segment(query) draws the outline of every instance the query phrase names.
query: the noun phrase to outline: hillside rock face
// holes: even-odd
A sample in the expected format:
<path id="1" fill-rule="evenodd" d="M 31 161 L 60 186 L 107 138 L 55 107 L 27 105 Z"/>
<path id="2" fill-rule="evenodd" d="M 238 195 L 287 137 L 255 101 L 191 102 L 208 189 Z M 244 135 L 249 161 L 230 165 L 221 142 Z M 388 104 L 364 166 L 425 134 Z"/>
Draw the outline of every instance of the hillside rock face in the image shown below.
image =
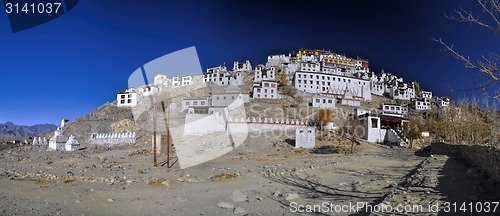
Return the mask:
<path id="1" fill-rule="evenodd" d="M 17 140 L 22 141 L 27 139 L 30 137 L 35 137 L 42 136 L 47 133 L 54 131 L 58 127 L 53 124 L 42 124 L 30 126 L 22 126 L 16 125 L 10 121 L 5 123 L 0 123 L 0 142 L 4 142 L 8 141 Z"/>
<path id="2" fill-rule="evenodd" d="M 67 127 L 64 128 L 65 132 L 63 133 L 67 136 L 74 135 L 80 143 L 87 143 L 91 133 L 113 133 L 132 132 L 136 130 L 132 112 L 130 108 L 117 107 L 115 103 L 107 103 L 98 108 L 90 113 L 90 115 L 84 115 L 78 118 L 73 122 L 69 123 Z"/>

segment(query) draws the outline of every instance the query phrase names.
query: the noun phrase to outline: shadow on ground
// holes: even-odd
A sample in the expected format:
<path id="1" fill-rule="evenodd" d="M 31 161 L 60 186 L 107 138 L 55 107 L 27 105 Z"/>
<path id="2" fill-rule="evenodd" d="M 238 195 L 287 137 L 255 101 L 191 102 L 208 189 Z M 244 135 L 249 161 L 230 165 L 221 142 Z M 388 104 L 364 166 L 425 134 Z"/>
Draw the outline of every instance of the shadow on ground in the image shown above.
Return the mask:
<path id="1" fill-rule="evenodd" d="M 490 205 L 491 211 L 496 206 L 493 204 L 486 204 L 484 203 L 499 202 L 500 200 L 500 184 L 475 167 L 468 165 L 466 162 L 450 156 L 439 173 L 437 189 L 440 192 L 442 199 L 441 201 L 450 203 L 450 212 L 444 212 L 444 208 L 445 204 L 441 205 L 439 215 L 472 215 L 485 214 L 486 205 Z M 490 212 L 486 215 L 500 215 L 500 205 L 496 208 L 496 212 Z M 461 206 L 467 209 L 466 211 L 460 210 Z M 456 203 L 456 212 L 455 209 L 454 203 Z"/>

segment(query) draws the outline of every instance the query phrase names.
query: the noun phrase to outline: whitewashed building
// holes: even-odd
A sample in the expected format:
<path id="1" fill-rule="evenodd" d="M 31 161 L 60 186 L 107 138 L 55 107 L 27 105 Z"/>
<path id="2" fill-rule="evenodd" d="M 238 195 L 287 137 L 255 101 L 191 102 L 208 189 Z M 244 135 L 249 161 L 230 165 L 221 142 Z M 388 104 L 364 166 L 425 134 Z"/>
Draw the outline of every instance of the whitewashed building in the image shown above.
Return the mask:
<path id="1" fill-rule="evenodd" d="M 442 108 L 449 107 L 450 105 L 450 98 L 446 97 L 434 97 L 433 100 L 434 100 L 434 104 L 438 107 Z"/>
<path id="2" fill-rule="evenodd" d="M 130 88 L 126 90 L 118 93 L 117 96 L 117 106 L 120 107 L 133 107 L 137 105 L 141 99 L 142 98 L 142 94 L 139 94 L 135 88 Z"/>
<path id="3" fill-rule="evenodd" d="M 412 108 L 414 108 L 416 110 L 430 110 L 431 108 L 431 104 L 430 99 L 426 98 L 422 98 L 420 99 L 414 99 L 412 102 Z"/>
<path id="4" fill-rule="evenodd" d="M 236 61 L 234 62 L 233 71 L 250 71 L 252 70 L 252 66 L 249 60 L 247 60 L 243 63 Z"/>
<path id="5" fill-rule="evenodd" d="M 253 89 L 252 98 L 261 98 L 274 99 L 278 99 L 277 84 L 277 82 L 275 81 L 262 81 L 259 83 L 254 84 Z"/>
<path id="6" fill-rule="evenodd" d="M 182 99 L 182 102 L 181 111 L 187 110 L 190 107 L 205 107 L 209 106 L 209 102 L 208 98 L 193 98 L 189 99 Z"/>
<path id="7" fill-rule="evenodd" d="M 344 93 L 344 94 L 341 99 L 341 104 L 344 105 L 359 107 L 361 105 L 359 96 L 358 98 L 354 97 L 351 91 L 347 89 Z"/>
<path id="8" fill-rule="evenodd" d="M 186 76 L 182 76 L 181 85 L 184 86 L 189 86 L 193 84 L 193 76 L 189 75 L 184 75 Z"/>
<path id="9" fill-rule="evenodd" d="M 288 55 L 281 54 L 279 55 L 269 55 L 267 59 L 266 67 L 280 67 L 285 64 L 287 64 L 291 62 L 291 58 L 292 58 L 290 54 Z"/>
<path id="10" fill-rule="evenodd" d="M 175 76 L 170 79 L 168 79 L 166 75 L 162 74 L 159 74 L 154 77 L 154 84 L 156 85 L 147 85 L 150 86 L 155 86 L 157 87 L 159 91 L 164 90 L 160 87 L 166 87 L 170 86 L 174 88 L 176 87 L 185 86 L 189 86 L 194 84 L 194 78 L 192 75 L 176 76 Z"/>
<path id="11" fill-rule="evenodd" d="M 300 71 L 295 72 L 295 88 L 299 91 L 311 93 L 318 93 L 329 94 L 334 95 L 340 98 L 344 96 L 345 92 L 348 91 L 352 94 L 353 98 L 361 99 L 366 100 L 371 100 L 370 81 L 361 79 L 354 77 L 349 77 L 336 75 L 332 74 L 316 73 Z"/>
<path id="12" fill-rule="evenodd" d="M 262 65 L 258 65 L 255 70 L 254 82 L 257 83 L 263 81 L 263 80 L 268 81 L 275 81 L 276 79 L 276 71 L 275 67 L 266 67 Z"/>
<path id="13" fill-rule="evenodd" d="M 203 81 L 206 83 L 212 83 L 218 85 L 224 86 L 231 85 L 243 85 L 243 76 L 241 72 L 216 71 L 218 72 L 206 73 L 203 76 Z"/>
<path id="14" fill-rule="evenodd" d="M 249 101 L 250 95 L 249 97 L 249 92 L 243 92 L 238 86 L 232 85 L 230 85 L 225 88 L 220 90 L 217 90 L 211 94 L 211 106 L 219 106 L 224 107 L 229 105 L 237 100 L 242 100 L 243 103 L 248 103 Z"/>
<path id="15" fill-rule="evenodd" d="M 409 107 L 395 104 L 381 104 L 381 105 L 380 109 L 382 110 L 382 114 L 386 115 L 397 116 L 401 117 L 407 115 L 408 113 L 408 108 Z"/>
<path id="16" fill-rule="evenodd" d="M 166 85 L 168 83 L 169 79 L 168 80 L 167 75 L 161 74 L 157 74 L 154 78 L 154 84 L 157 85 Z"/>
<path id="17" fill-rule="evenodd" d="M 419 96 L 422 98 L 426 98 L 430 100 L 431 98 L 432 100 L 432 92 L 430 91 L 425 91 L 422 90 L 419 92 Z"/>
<path id="18" fill-rule="evenodd" d="M 313 127 L 300 127 L 296 129 L 295 148 L 307 148 L 307 149 L 316 147 L 315 146 L 315 128 Z"/>
<path id="19" fill-rule="evenodd" d="M 208 68 L 207 69 L 205 73 L 212 73 L 221 72 L 225 72 L 227 71 L 227 67 L 224 65 L 226 64 L 214 67 Z"/>
<path id="20" fill-rule="evenodd" d="M 266 67 L 262 65 L 258 65 L 255 70 L 254 82 L 253 87 L 252 94 L 252 98 L 258 98 L 277 99 L 278 97 L 276 77 L 276 71 L 275 67 Z"/>
<path id="21" fill-rule="evenodd" d="M 404 124 L 408 122 L 408 120 L 403 118 L 391 116 L 383 115 L 378 115 L 369 113 L 365 113 L 364 115 L 358 117 L 363 129 L 357 128 L 355 130 L 355 132 L 362 136 L 366 140 L 371 142 L 382 143 L 394 143 L 400 146 L 406 146 L 408 142 L 403 136 L 400 130 Z"/>
<path id="22" fill-rule="evenodd" d="M 143 85 L 145 86 L 140 86 L 135 89 L 144 97 L 149 96 L 156 94 L 160 91 L 160 88 L 156 85 Z"/>
<path id="23" fill-rule="evenodd" d="M 310 62 L 301 62 L 303 63 L 299 63 L 299 71 L 314 72 L 320 72 L 321 70 L 320 63 Z"/>
<path id="24" fill-rule="evenodd" d="M 312 107 L 321 108 L 327 108 L 332 109 L 336 108 L 336 101 L 337 99 L 335 97 L 323 95 L 314 95 L 312 99 Z"/>
<path id="25" fill-rule="evenodd" d="M 406 100 L 410 100 L 414 98 L 415 98 L 415 91 L 413 83 L 407 83 L 401 82 L 394 80 L 391 88 L 388 89 L 390 89 L 389 94 L 392 99 Z"/>

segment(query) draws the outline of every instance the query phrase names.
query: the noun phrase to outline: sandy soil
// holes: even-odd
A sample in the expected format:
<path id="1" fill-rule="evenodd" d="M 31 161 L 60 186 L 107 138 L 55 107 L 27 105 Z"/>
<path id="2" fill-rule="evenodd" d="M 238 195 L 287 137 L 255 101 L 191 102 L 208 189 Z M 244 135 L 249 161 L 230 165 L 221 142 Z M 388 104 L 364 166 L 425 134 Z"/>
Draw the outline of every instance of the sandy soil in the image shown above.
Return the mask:
<path id="1" fill-rule="evenodd" d="M 257 138 L 247 141 L 235 150 L 221 157 L 199 165 L 181 170 L 177 164 L 154 167 L 147 146 L 135 146 L 115 147 L 107 149 L 90 147 L 74 152 L 53 152 L 31 147 L 4 147 L 0 152 L 0 215 L 236 215 L 294 215 L 292 205 L 311 205 L 326 202 L 336 205 L 360 202 L 372 205 L 383 203 L 393 205 L 412 202 L 398 197 L 411 194 L 419 198 L 419 202 L 428 202 L 432 199 L 437 200 L 475 201 L 479 200 L 500 201 L 494 187 L 475 170 L 471 170 L 456 161 L 445 156 L 417 156 L 414 150 L 389 148 L 375 144 L 363 143 L 357 147 L 357 154 L 317 154 L 295 149 L 286 142 L 287 137 L 272 138 Z M 425 186 L 433 191 L 415 194 L 416 182 L 425 176 L 430 178 Z M 352 214 L 365 215 L 370 212 L 326 212 L 325 215 L 345 215 Z M 459 191 L 467 184 L 473 189 Z M 164 156 L 158 161 L 164 161 Z"/>

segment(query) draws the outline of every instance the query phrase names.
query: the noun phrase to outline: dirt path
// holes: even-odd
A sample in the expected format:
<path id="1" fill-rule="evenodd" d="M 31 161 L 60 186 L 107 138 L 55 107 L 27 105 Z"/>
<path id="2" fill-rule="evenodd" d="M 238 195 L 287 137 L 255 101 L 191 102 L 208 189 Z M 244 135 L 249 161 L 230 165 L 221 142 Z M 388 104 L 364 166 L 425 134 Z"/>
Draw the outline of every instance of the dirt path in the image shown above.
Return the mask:
<path id="1" fill-rule="evenodd" d="M 232 215 L 236 214 L 267 215 L 291 215 L 295 209 L 290 205 L 321 205 L 325 202 L 338 205 L 360 202 L 372 205 L 379 204 L 400 185 L 402 180 L 415 172 L 415 168 L 427 158 L 416 156 L 413 151 L 401 149 L 392 149 L 370 144 L 362 144 L 357 154 L 349 155 L 336 154 L 321 155 L 295 150 L 282 139 L 255 139 L 224 156 L 200 165 L 181 170 L 177 168 L 155 167 L 151 166 L 151 155 L 143 148 L 135 147 L 93 152 L 89 149 L 74 153 L 35 151 L 26 151 L 21 148 L 0 151 L 0 184 L 2 200 L 0 207 L 0 215 L 145 215 Z M 440 182 L 453 178 L 459 179 L 464 171 L 460 168 L 452 168 L 451 164 L 442 166 L 451 172 L 458 171 L 454 175 L 437 176 Z M 455 187 L 440 183 L 437 189 L 441 194 L 452 193 Z M 233 177 L 225 180 L 215 180 L 211 177 L 218 174 L 227 174 Z M 348 215 L 344 212 L 327 212 L 328 215 Z M 437 173 L 440 163 L 431 163 L 436 165 Z M 457 197 L 462 200 L 468 197 Z"/>

